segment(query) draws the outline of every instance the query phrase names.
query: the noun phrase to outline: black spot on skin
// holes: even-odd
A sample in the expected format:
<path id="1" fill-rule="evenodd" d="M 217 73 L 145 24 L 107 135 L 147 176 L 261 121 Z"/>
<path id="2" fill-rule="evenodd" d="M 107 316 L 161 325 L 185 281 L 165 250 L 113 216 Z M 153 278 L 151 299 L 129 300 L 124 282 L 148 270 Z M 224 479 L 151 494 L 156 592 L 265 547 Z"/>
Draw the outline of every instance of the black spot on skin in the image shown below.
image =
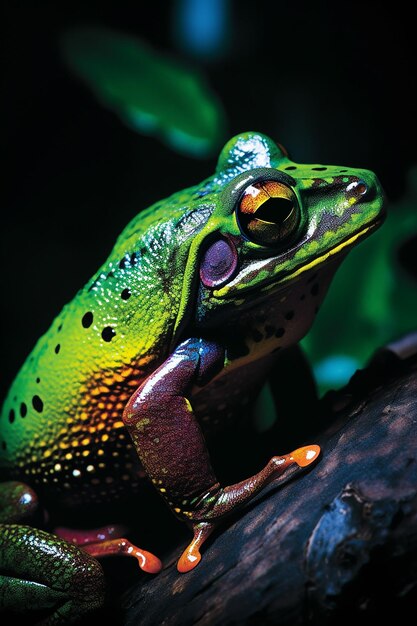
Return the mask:
<path id="1" fill-rule="evenodd" d="M 14 409 L 11 409 L 9 412 L 9 422 L 12 423 L 15 421 L 15 413 Z"/>
<path id="2" fill-rule="evenodd" d="M 112 271 L 108 272 L 107 277 L 107 278 L 111 278 L 114 277 L 114 273 L 115 272 Z"/>
<path id="3" fill-rule="evenodd" d="M 57 331 L 58 332 L 60 332 L 62 329 L 62 325 L 63 327 L 62 323 L 58 326 Z"/>
<path id="4" fill-rule="evenodd" d="M 40 382 L 40 378 L 38 378 L 40 377 L 36 378 L 36 383 L 39 384 Z"/>
<path id="5" fill-rule="evenodd" d="M 298 168 L 295 166 L 288 166 L 283 169 L 288 170 L 294 170 Z"/>
<path id="6" fill-rule="evenodd" d="M 56 354 L 58 354 L 60 350 L 60 344 L 58 344 L 56 345 L 54 350 Z"/>
<path id="7" fill-rule="evenodd" d="M 143 255 L 147 253 L 147 249 L 144 245 L 142 248 L 141 246 L 139 253 L 140 251 L 140 255 Z"/>
<path id="8" fill-rule="evenodd" d="M 126 265 L 126 259 L 124 258 L 120 260 L 119 264 L 119 268 L 121 269 L 125 269 Z"/>
<path id="9" fill-rule="evenodd" d="M 255 329 L 252 332 L 252 336 L 254 341 L 256 342 L 260 342 L 263 338 L 263 334 L 259 331 Z"/>
<path id="10" fill-rule="evenodd" d="M 41 413 L 43 410 L 43 402 L 39 396 L 38 395 L 34 395 L 32 399 L 32 404 L 34 409 L 39 413 Z"/>
<path id="11" fill-rule="evenodd" d="M 26 416 L 27 412 L 27 407 L 25 403 L 23 401 L 20 406 L 20 414 L 23 419 Z"/>
<path id="12" fill-rule="evenodd" d="M 295 311 L 291 310 L 287 312 L 284 317 L 286 318 L 284 319 L 291 320 L 294 316 L 294 312 Z"/>
<path id="13" fill-rule="evenodd" d="M 281 327 L 282 328 L 278 328 L 275 333 L 275 336 L 278 338 L 282 337 L 285 333 L 285 329 Z"/>
<path id="14" fill-rule="evenodd" d="M 82 319 L 82 326 L 85 328 L 89 328 L 93 322 L 93 313 L 89 311 L 85 313 Z"/>
<path id="15" fill-rule="evenodd" d="M 132 266 L 136 264 L 137 262 L 137 256 L 135 252 L 131 254 L 130 258 L 130 262 Z"/>
<path id="16" fill-rule="evenodd" d="M 276 353 L 277 352 L 280 350 L 281 350 L 281 346 L 279 346 L 275 348 L 274 349 L 272 352 L 272 353 Z"/>
<path id="17" fill-rule="evenodd" d="M 130 289 L 127 288 L 123 289 L 123 290 L 120 295 L 123 300 L 127 300 L 130 298 L 131 294 L 131 293 Z"/>
<path id="18" fill-rule="evenodd" d="M 312 286 L 311 291 L 311 293 L 314 297 L 315 296 L 318 294 L 319 290 L 319 285 L 320 284 L 316 283 Z"/>
<path id="19" fill-rule="evenodd" d="M 348 171 L 347 169 L 343 169 L 339 170 L 340 173 L 344 173 Z"/>
<path id="20" fill-rule="evenodd" d="M 275 327 L 267 324 L 265 327 L 265 336 L 266 338 L 270 338 L 274 333 L 275 331 Z"/>
<path id="21" fill-rule="evenodd" d="M 311 170 L 318 171 L 323 171 L 327 170 L 327 167 L 314 167 L 310 169 L 313 169 Z"/>
<path id="22" fill-rule="evenodd" d="M 101 335 L 104 341 L 109 342 L 111 341 L 116 334 L 115 330 L 110 326 L 106 326 L 102 331 Z"/>

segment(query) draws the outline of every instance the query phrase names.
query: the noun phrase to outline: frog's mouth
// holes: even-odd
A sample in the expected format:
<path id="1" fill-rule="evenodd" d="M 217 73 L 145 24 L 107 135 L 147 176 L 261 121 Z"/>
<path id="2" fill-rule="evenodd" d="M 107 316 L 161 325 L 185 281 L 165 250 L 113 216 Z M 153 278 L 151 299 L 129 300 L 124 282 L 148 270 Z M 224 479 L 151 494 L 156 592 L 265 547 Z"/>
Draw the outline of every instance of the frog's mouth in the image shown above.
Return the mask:
<path id="1" fill-rule="evenodd" d="M 330 258 L 338 256 L 341 254 L 346 254 L 355 244 L 359 239 L 361 240 L 366 238 L 382 224 L 382 218 L 381 220 L 377 220 L 354 235 L 348 238 L 329 250 L 321 256 L 317 257 L 308 263 L 299 267 L 294 271 L 283 276 L 278 282 L 281 284 L 292 280 L 302 274 L 327 262 Z"/>
<path id="2" fill-rule="evenodd" d="M 318 267 L 347 253 L 356 243 L 365 239 L 375 231 L 383 222 L 385 218 L 385 213 L 380 213 L 376 219 L 369 223 L 356 233 L 339 242 L 339 243 L 322 254 L 312 259 L 298 265 L 295 269 L 293 268 L 274 273 L 274 269 L 277 265 L 278 261 L 277 257 L 260 260 L 254 264 L 249 265 L 238 273 L 231 282 L 216 290 L 213 290 L 213 296 L 217 299 L 223 299 L 230 298 L 235 292 L 238 297 L 244 293 L 246 297 L 251 292 L 256 290 L 257 294 L 264 294 L 270 290 L 279 288 L 296 279 L 303 274 Z M 264 272 L 272 274 L 260 285 L 258 280 L 254 280 L 254 276 L 259 277 Z"/>

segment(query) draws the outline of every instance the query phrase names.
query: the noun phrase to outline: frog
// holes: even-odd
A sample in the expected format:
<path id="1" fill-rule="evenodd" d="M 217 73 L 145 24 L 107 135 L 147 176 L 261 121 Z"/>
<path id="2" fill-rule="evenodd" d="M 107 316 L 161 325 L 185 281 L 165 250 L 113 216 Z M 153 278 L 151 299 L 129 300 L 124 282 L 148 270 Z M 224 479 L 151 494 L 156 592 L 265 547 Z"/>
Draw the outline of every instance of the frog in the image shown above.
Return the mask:
<path id="1" fill-rule="evenodd" d="M 104 264 L 54 319 L 48 331 L 41 337 L 18 372 L 3 403 L 1 415 L 0 464 L 2 479 L 0 525 L 2 600 L 7 608 L 26 610 L 30 607 L 49 611 L 42 624 L 70 623 L 103 605 L 105 583 L 100 558 L 116 554 L 136 557 L 142 571 L 155 575 L 163 568 L 159 557 L 131 543 L 117 525 L 84 531 L 59 526 L 51 532 L 31 522 L 43 501 L 70 509 L 128 498 L 140 499 L 144 481 L 157 491 L 172 513 L 191 530 L 192 538 L 176 563 L 179 573 L 188 574 L 200 563 L 203 543 L 236 512 L 242 516 L 246 505 L 268 486 L 310 470 L 321 455 L 320 445 L 301 442 L 297 449 L 273 456 L 259 472 L 232 485 L 221 485 L 214 471 L 207 442 L 213 436 L 219 437 L 226 423 L 237 429 L 244 410 L 258 396 L 276 362 L 307 335 L 339 265 L 354 246 L 368 237 L 382 224 L 385 216 L 384 192 L 376 174 L 367 169 L 317 164 L 300 164 L 292 160 L 287 150 L 264 133 L 252 131 L 234 135 L 221 150 L 213 175 L 139 212 L 122 231 Z"/>

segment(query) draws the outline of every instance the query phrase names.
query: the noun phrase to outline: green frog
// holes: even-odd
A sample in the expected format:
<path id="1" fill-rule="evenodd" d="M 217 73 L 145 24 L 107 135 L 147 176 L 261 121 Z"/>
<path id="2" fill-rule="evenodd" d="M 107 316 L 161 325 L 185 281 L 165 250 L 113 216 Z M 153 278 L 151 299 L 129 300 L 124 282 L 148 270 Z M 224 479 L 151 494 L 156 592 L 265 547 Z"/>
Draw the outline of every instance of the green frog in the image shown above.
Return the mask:
<path id="1" fill-rule="evenodd" d="M 383 190 L 372 171 L 336 166 L 293 163 L 285 149 L 260 132 L 247 132 L 233 137 L 221 151 L 215 173 L 201 183 L 177 193 L 139 213 L 119 236 L 111 254 L 93 277 L 60 312 L 47 332 L 40 338 L 17 375 L 4 402 L 1 416 L 0 467 L 5 481 L 0 492 L 1 597 L 6 607 L 50 609 L 44 624 L 67 623 L 102 605 L 104 592 L 103 571 L 98 559 L 115 553 L 135 556 L 144 572 L 157 573 L 163 565 L 156 556 L 129 542 L 117 526 L 82 532 L 58 527 L 53 534 L 29 524 L 40 501 L 69 508 L 127 498 L 139 498 L 145 480 L 150 481 L 175 515 L 190 527 L 193 538 L 177 562 L 179 572 L 190 572 L 201 560 L 201 546 L 231 513 L 244 506 L 270 482 L 303 470 L 320 456 L 319 446 L 311 444 L 272 458 L 260 472 L 234 485 L 221 485 L 214 472 L 207 447 L 207 437 L 234 419 L 236 426 L 244 408 L 255 399 L 278 357 L 307 334 L 336 270 L 349 250 L 372 233 L 383 222 Z"/>

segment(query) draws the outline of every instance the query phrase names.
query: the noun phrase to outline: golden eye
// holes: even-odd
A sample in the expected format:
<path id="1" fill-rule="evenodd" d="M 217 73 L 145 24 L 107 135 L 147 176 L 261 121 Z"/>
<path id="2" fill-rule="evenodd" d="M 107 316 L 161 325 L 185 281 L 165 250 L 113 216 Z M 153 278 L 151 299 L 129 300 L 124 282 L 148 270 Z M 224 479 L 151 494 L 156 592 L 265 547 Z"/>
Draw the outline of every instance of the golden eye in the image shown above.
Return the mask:
<path id="1" fill-rule="evenodd" d="M 293 234 L 300 222 L 300 211 L 296 196 L 290 187 L 278 181 L 269 180 L 257 182 L 246 187 L 237 207 L 237 216 L 240 227 L 245 236 L 250 240 L 261 245 L 274 246 L 281 244 Z"/>

